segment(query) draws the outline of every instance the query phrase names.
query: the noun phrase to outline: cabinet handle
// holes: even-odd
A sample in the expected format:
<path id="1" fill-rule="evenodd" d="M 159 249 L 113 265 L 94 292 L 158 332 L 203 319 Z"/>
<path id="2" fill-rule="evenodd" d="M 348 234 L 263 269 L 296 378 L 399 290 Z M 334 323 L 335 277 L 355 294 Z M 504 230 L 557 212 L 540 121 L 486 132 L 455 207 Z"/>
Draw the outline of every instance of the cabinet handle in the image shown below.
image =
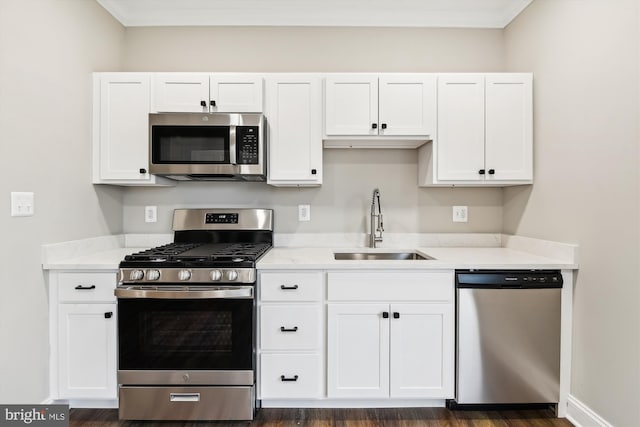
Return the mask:
<path id="1" fill-rule="evenodd" d="M 112 318 L 113 314 L 113 312 L 108 312 L 104 313 L 104 319 L 108 319 Z"/>
<path id="2" fill-rule="evenodd" d="M 399 319 L 400 317 L 400 313 L 398 312 L 394 312 L 393 314 L 393 318 L 395 319 Z"/>
<path id="3" fill-rule="evenodd" d="M 201 100 L 200 105 L 203 107 L 207 107 L 207 104 L 205 100 Z"/>
<path id="4" fill-rule="evenodd" d="M 210 104 L 212 107 L 216 107 L 216 101 L 214 100 L 210 100 Z"/>
<path id="5" fill-rule="evenodd" d="M 298 380 L 298 375 L 294 375 L 292 378 L 288 378 L 283 375 L 282 374 L 280 378 L 282 382 L 294 382 Z"/>
<path id="6" fill-rule="evenodd" d="M 480 169 L 478 173 L 481 175 L 484 175 L 485 173 L 485 169 Z"/>
<path id="7" fill-rule="evenodd" d="M 377 123 L 372 123 L 372 129 L 377 129 L 377 125 L 378 127 Z"/>
<path id="8" fill-rule="evenodd" d="M 147 172 L 146 168 L 140 168 L 139 171 L 140 174 L 146 174 Z"/>
<path id="9" fill-rule="evenodd" d="M 296 332 L 298 331 L 298 327 L 296 326 L 292 328 L 285 328 L 283 325 L 280 329 L 281 332 Z"/>
<path id="10" fill-rule="evenodd" d="M 488 173 L 490 174 L 488 175 L 493 175 L 495 174 L 495 170 L 493 169 L 489 169 Z"/>
<path id="11" fill-rule="evenodd" d="M 311 169 L 311 173 L 312 175 L 316 175 L 317 174 L 317 170 L 315 169 Z"/>
<path id="12" fill-rule="evenodd" d="M 96 289 L 96 286 L 94 285 L 85 286 L 81 285 L 79 285 L 74 288 L 77 290 L 91 290 Z"/>
<path id="13" fill-rule="evenodd" d="M 292 286 L 282 285 L 280 286 L 281 290 L 294 290 L 298 289 L 298 285 L 296 284 Z"/>
<path id="14" fill-rule="evenodd" d="M 383 318 L 387 319 L 388 317 L 389 319 L 389 312 L 386 312 L 386 311 L 382 313 Z"/>
<path id="15" fill-rule="evenodd" d="M 386 129 L 387 128 L 387 124 L 386 123 L 382 123 L 381 126 L 382 129 Z"/>

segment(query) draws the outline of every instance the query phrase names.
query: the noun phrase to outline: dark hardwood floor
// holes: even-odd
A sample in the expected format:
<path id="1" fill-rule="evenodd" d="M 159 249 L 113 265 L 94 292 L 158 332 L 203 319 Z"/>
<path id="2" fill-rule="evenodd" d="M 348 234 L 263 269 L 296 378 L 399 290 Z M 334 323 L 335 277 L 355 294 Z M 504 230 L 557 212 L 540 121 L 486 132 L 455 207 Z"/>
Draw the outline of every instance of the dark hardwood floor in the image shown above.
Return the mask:
<path id="1" fill-rule="evenodd" d="M 571 427 L 572 425 L 568 420 L 555 418 L 552 410 L 456 411 L 452 411 L 444 408 L 408 408 L 360 409 L 282 409 L 264 408 L 259 410 L 253 422 L 146 422 L 118 421 L 117 410 L 107 409 L 71 409 L 70 414 L 70 427 L 86 426 L 91 427 L 182 427 L 241 427 L 245 426 L 268 427 L 296 427 L 300 426 L 323 427 L 367 427 L 371 426 L 404 427 L 430 426 L 437 427 L 490 427 L 494 426 L 509 427 Z"/>

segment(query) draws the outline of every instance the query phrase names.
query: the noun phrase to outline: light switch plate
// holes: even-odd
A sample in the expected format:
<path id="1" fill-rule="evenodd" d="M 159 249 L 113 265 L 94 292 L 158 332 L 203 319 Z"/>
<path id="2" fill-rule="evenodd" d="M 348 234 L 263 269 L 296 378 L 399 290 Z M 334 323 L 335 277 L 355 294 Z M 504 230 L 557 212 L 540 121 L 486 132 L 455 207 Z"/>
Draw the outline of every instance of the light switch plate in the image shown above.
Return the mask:
<path id="1" fill-rule="evenodd" d="M 453 206 L 453 216 L 452 218 L 453 222 L 468 222 L 468 207 L 466 206 Z"/>
<path id="2" fill-rule="evenodd" d="M 11 216 L 17 217 L 32 216 L 34 215 L 34 192 L 11 192 Z"/>
<path id="3" fill-rule="evenodd" d="M 298 217 L 299 221 L 310 221 L 311 217 L 310 216 L 310 205 L 298 205 Z"/>
<path id="4" fill-rule="evenodd" d="M 153 223 L 157 222 L 157 206 L 145 206 L 145 222 L 148 223 Z"/>

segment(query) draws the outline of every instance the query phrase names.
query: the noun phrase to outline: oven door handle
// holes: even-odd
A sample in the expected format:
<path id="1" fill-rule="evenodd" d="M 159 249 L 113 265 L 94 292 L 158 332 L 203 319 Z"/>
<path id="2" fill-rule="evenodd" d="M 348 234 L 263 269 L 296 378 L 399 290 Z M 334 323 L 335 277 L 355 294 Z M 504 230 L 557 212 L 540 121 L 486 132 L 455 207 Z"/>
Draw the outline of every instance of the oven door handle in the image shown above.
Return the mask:
<path id="1" fill-rule="evenodd" d="M 249 286 L 239 286 L 237 287 L 220 287 L 204 289 L 195 289 L 193 288 L 181 290 L 171 289 L 164 290 L 158 289 L 143 289 L 136 287 L 128 287 L 116 288 L 115 295 L 118 298 L 138 298 L 161 299 L 254 299 L 254 294 L 253 287 Z"/>

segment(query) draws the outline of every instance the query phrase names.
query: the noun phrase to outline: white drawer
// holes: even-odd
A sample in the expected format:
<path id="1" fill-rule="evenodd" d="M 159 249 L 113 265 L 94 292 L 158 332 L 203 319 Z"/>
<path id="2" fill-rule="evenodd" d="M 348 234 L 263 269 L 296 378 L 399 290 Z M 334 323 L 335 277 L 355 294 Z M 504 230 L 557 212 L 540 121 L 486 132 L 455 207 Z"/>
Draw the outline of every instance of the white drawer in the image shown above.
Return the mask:
<path id="1" fill-rule="evenodd" d="M 277 398 L 299 399 L 304 398 L 322 398 L 322 381 L 323 375 L 321 358 L 319 354 L 262 354 L 260 370 L 260 390 L 262 399 Z"/>
<path id="2" fill-rule="evenodd" d="M 289 273 L 281 272 L 274 273 L 268 272 L 264 272 L 260 274 L 260 297 L 262 301 L 320 301 L 322 296 L 323 272 L 315 271 L 313 272 L 293 272 Z"/>
<path id="3" fill-rule="evenodd" d="M 262 305 L 260 312 L 260 348 L 264 350 L 314 350 L 321 348 L 321 311 L 320 306 L 308 304 L 285 305 L 281 304 Z"/>
<path id="4" fill-rule="evenodd" d="M 98 273 L 86 272 L 72 273 L 74 272 L 62 272 L 58 274 L 58 302 L 94 302 L 101 301 L 106 302 L 115 301 L 114 290 L 117 283 L 116 272 L 102 272 Z"/>
<path id="5" fill-rule="evenodd" d="M 451 302 L 454 297 L 454 276 L 453 271 L 415 272 L 411 271 L 366 271 L 362 272 L 355 271 L 351 272 L 329 272 L 327 282 L 327 299 L 333 301 L 418 301 Z"/>

